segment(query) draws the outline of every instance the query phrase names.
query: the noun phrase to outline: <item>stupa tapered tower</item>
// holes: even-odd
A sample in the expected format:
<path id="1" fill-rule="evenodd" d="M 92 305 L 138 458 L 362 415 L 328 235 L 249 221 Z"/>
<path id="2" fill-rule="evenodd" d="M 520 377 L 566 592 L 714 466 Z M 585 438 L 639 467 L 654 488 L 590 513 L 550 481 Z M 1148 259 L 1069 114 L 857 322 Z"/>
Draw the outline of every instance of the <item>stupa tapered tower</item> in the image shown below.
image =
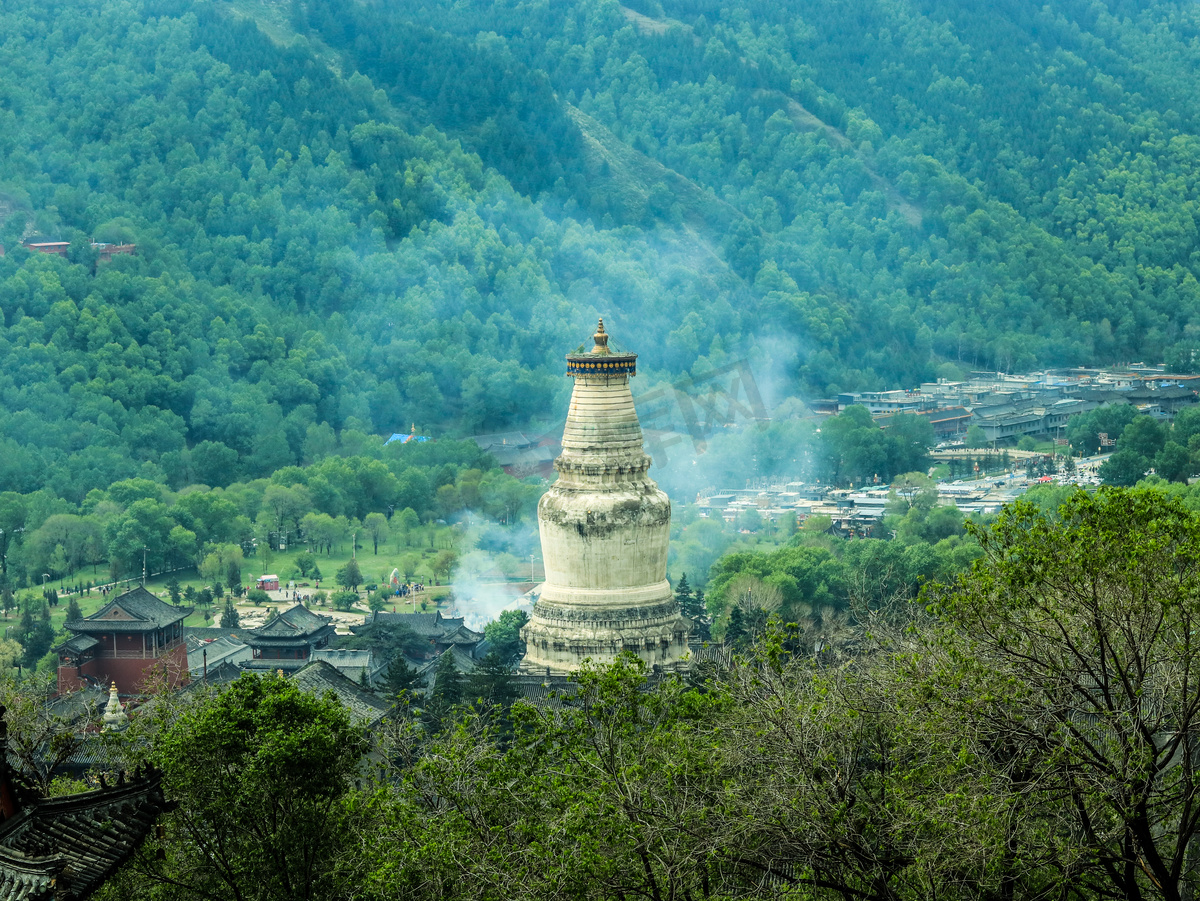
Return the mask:
<path id="1" fill-rule="evenodd" d="M 647 474 L 650 465 L 628 381 L 636 372 L 636 354 L 611 351 L 601 319 L 591 351 L 567 355 L 567 373 L 575 379 L 560 455 L 554 463 L 559 478 L 539 501 L 538 517 L 546 580 L 530 620 L 521 632 L 527 647 L 521 670 L 534 674 L 561 674 L 577 670 L 585 659 L 604 662 L 627 650 L 651 665 L 669 671 L 686 668 L 688 628 L 666 577 L 671 502 Z"/>

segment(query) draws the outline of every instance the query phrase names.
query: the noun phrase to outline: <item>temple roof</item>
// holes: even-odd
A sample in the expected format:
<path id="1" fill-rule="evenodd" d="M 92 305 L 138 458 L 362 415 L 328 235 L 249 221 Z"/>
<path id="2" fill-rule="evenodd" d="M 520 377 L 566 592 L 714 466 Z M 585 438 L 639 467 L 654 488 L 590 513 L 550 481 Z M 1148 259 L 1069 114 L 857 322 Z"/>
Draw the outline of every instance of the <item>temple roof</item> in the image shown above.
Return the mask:
<path id="1" fill-rule="evenodd" d="M 139 586 L 116 597 L 94 614 L 81 620 L 66 623 L 66 628 L 76 633 L 147 632 L 156 631 L 183 620 L 191 613 L 193 608 L 176 607 L 162 601 L 143 587 Z"/>
<path id="2" fill-rule="evenodd" d="M 74 656 L 78 656 L 83 654 L 100 644 L 98 640 L 88 635 L 75 635 L 66 641 L 60 644 L 53 649 L 60 654 L 68 654 Z"/>
<path id="3" fill-rule="evenodd" d="M 361 626 L 352 626 L 350 630 L 356 634 L 361 634 L 374 626 L 385 627 L 401 625 L 411 629 L 416 635 L 426 638 L 437 638 L 448 635 L 464 626 L 465 617 L 445 617 L 438 611 L 427 613 L 394 613 L 381 611 L 368 615 Z"/>
<path id="4" fill-rule="evenodd" d="M 283 642 L 309 639 L 317 636 L 326 630 L 333 632 L 332 618 L 313 613 L 301 604 L 297 604 L 289 609 L 275 615 L 260 628 L 246 631 L 245 636 L 248 644 L 277 644 Z"/>
<path id="5" fill-rule="evenodd" d="M 374 725 L 383 719 L 391 709 L 389 705 L 342 674 L 333 666 L 321 659 L 308 664 L 291 676 L 292 680 L 305 691 L 320 696 L 331 691 L 349 711 L 353 722 L 358 725 Z"/>
<path id="6" fill-rule="evenodd" d="M 187 642 L 189 672 L 194 675 L 203 672 L 206 663 L 210 671 L 221 662 L 226 660 L 235 663 L 242 658 L 249 658 L 252 650 L 246 643 L 232 636 L 223 636 L 206 641 L 189 635 Z"/>
<path id="7" fill-rule="evenodd" d="M 476 632 L 463 625 L 462 625 L 452 631 L 448 630 L 441 638 L 442 641 L 451 643 L 457 645 L 469 645 L 473 646 L 484 640 L 484 634 L 480 632 Z"/>
<path id="8" fill-rule="evenodd" d="M 0 900 L 86 899 L 129 856 L 149 833 L 157 817 L 167 809 L 157 772 L 151 770 L 146 776 L 136 775 L 132 781 L 100 790 L 40 800 L 0 824 Z"/>

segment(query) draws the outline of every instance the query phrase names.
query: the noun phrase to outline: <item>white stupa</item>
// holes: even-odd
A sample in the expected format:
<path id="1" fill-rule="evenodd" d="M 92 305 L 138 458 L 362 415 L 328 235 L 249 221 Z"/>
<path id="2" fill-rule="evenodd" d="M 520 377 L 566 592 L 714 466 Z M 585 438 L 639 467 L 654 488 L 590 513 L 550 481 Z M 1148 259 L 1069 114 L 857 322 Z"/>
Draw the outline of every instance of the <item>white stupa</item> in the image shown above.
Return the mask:
<path id="1" fill-rule="evenodd" d="M 115 680 L 111 685 L 109 696 L 102 719 L 104 731 L 120 731 L 128 725 L 128 717 L 124 708 L 119 699 L 117 686 Z"/>
<path id="2" fill-rule="evenodd" d="M 578 669 L 584 660 L 609 661 L 623 651 L 632 652 L 653 668 L 672 672 L 686 668 L 688 627 L 666 577 L 671 502 L 648 475 L 651 458 L 647 455 L 628 380 L 636 373 L 636 354 L 611 351 L 601 319 L 591 351 L 567 355 L 568 373 L 575 381 L 563 438 L 563 452 L 554 463 L 559 477 L 539 502 L 538 519 L 546 579 L 522 636 L 528 646 L 521 670 L 533 674 L 564 674 Z"/>

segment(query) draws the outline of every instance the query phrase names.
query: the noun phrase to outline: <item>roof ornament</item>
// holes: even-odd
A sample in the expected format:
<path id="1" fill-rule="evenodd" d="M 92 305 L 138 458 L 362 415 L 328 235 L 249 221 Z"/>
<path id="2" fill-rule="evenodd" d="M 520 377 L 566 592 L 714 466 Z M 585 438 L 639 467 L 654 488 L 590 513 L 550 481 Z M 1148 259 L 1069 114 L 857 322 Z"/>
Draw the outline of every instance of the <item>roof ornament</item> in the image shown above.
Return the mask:
<path id="1" fill-rule="evenodd" d="M 605 331 L 602 316 L 599 320 L 597 331 L 593 336 L 595 344 L 590 353 L 597 354 L 607 354 L 611 353 L 608 347 L 608 335 Z"/>

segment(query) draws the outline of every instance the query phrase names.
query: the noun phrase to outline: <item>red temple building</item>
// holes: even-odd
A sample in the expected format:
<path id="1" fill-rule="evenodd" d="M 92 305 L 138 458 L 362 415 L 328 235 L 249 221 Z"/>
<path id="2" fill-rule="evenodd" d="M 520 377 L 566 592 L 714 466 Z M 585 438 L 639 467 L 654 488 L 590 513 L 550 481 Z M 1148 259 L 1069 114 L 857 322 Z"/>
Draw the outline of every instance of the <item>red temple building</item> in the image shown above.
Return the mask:
<path id="1" fill-rule="evenodd" d="M 188 676 L 187 649 L 183 634 L 183 622 L 193 609 L 171 606 L 140 586 L 115 598 L 92 616 L 66 623 L 66 628 L 76 635 L 55 649 L 59 656 L 58 685 L 60 691 L 76 690 L 89 683 L 100 684 L 116 683 L 119 693 L 127 696 L 141 693 L 152 670 L 162 673 L 171 687 L 178 687 Z"/>

